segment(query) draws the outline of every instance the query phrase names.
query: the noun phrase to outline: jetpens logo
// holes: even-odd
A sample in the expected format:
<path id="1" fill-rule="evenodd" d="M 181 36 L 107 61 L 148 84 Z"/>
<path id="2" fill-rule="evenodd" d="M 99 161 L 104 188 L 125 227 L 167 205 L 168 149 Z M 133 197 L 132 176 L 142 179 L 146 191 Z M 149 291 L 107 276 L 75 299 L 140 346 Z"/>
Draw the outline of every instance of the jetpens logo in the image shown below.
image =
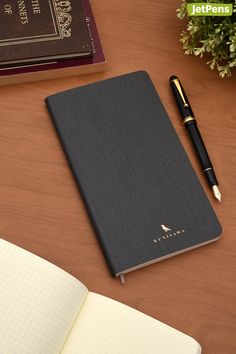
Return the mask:
<path id="1" fill-rule="evenodd" d="M 156 244 L 158 244 L 166 240 L 176 237 L 180 237 L 184 235 L 186 231 L 182 228 L 178 229 L 172 229 L 169 227 L 163 224 L 160 225 L 161 228 L 164 233 L 157 236 L 153 239 L 153 242 Z"/>
<path id="2" fill-rule="evenodd" d="M 190 16 L 231 16 L 233 12 L 233 8 L 232 4 L 226 4 L 212 3 L 206 2 L 208 3 L 191 3 L 187 4 L 187 9 L 189 17 Z"/>

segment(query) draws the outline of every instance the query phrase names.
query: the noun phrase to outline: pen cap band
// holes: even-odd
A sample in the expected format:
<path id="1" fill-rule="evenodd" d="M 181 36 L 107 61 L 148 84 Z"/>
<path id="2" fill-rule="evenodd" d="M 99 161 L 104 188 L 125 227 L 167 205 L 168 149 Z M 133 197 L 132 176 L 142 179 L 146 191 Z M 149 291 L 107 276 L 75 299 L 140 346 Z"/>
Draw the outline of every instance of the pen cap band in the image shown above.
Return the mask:
<path id="1" fill-rule="evenodd" d="M 170 80 L 170 84 L 173 92 L 175 96 L 176 102 L 182 118 L 184 119 L 189 116 L 195 117 L 194 116 L 194 115 L 187 97 L 180 82 L 178 78 L 174 78 Z"/>
<path id="2" fill-rule="evenodd" d="M 188 116 L 184 118 L 183 123 L 184 124 L 185 124 L 191 121 L 195 121 L 195 118 L 191 116 Z"/>

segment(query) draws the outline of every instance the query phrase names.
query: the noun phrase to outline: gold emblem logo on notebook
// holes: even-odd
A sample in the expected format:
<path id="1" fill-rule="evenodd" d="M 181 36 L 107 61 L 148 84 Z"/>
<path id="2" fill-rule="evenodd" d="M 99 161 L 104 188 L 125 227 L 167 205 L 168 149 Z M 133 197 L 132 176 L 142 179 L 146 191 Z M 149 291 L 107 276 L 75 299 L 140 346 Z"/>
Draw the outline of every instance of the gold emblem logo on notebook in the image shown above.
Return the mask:
<path id="1" fill-rule="evenodd" d="M 166 232 L 171 231 L 171 229 L 167 227 L 163 224 L 160 225 L 164 232 L 165 231 Z"/>
<path id="2" fill-rule="evenodd" d="M 169 227 L 163 224 L 160 225 L 161 228 L 164 232 L 164 234 L 156 236 L 153 240 L 154 243 L 159 243 L 163 241 L 171 238 L 176 237 L 182 236 L 185 232 L 185 229 L 182 228 L 178 229 L 169 228 Z"/>

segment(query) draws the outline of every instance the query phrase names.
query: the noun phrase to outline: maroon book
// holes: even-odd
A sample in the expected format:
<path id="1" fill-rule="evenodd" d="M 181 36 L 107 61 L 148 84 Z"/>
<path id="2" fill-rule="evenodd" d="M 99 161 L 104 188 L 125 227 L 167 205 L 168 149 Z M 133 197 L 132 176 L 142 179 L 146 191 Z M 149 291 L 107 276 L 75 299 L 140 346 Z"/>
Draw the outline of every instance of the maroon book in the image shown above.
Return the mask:
<path id="1" fill-rule="evenodd" d="M 83 2 L 88 29 L 92 45 L 93 52 L 93 56 L 89 57 L 59 61 L 41 64 L 36 64 L 4 69 L 0 69 L 0 85 L 5 85 L 43 80 L 53 78 L 65 77 L 93 72 L 103 71 L 105 68 L 106 62 L 98 32 L 89 0 L 84 0 Z"/>
<path id="2" fill-rule="evenodd" d="M 92 46 L 88 29 L 86 22 L 86 18 L 82 0 L 68 0 L 64 1 L 58 0 L 31 0 L 15 1 L 9 0 L 0 13 L 1 28 L 0 37 L 0 67 L 14 65 L 48 61 L 69 58 L 92 55 Z"/>

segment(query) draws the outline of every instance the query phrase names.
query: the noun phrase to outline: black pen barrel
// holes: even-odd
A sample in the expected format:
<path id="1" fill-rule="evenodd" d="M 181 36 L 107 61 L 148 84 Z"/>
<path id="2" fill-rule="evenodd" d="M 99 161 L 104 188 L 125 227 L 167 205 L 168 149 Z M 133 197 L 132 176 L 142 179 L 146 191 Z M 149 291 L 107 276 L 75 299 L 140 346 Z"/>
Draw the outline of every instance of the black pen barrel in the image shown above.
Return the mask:
<path id="1" fill-rule="evenodd" d="M 218 185 L 218 182 L 216 177 L 208 154 L 205 145 L 198 128 L 195 120 L 193 120 L 186 123 L 185 122 L 185 126 L 188 132 L 192 142 L 197 156 L 203 171 L 207 178 L 208 182 L 208 183 L 211 187 L 214 185 Z"/>
<path id="2" fill-rule="evenodd" d="M 200 133 L 198 129 L 196 121 L 191 107 L 186 94 L 177 76 L 172 75 L 169 80 L 172 90 L 174 94 L 177 105 L 184 124 L 188 132 L 194 148 L 196 154 L 206 178 L 209 185 L 213 190 L 214 194 L 219 201 L 221 200 L 221 195 L 218 189 L 214 187 L 218 186 L 218 182 L 215 173 L 204 143 Z"/>

